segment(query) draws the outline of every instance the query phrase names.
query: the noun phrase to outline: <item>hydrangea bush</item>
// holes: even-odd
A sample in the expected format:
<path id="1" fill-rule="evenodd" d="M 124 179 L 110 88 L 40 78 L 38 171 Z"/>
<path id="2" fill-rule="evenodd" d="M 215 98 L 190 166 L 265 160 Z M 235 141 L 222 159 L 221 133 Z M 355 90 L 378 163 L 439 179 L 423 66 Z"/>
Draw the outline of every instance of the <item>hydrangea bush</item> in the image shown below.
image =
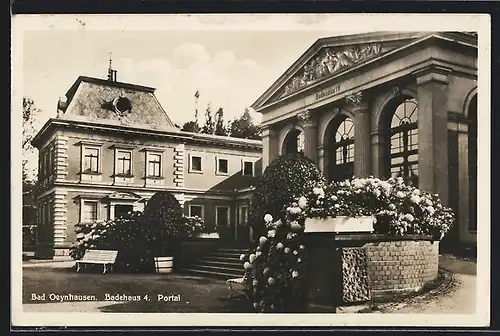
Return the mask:
<path id="1" fill-rule="evenodd" d="M 153 254 L 151 240 L 151 232 L 143 224 L 143 213 L 139 212 L 131 212 L 121 217 L 106 221 L 97 221 L 88 225 L 79 225 L 76 229 L 76 240 L 70 250 L 70 256 L 75 260 L 81 259 L 87 249 L 110 249 L 119 251 L 115 265 L 115 270 L 119 271 L 136 272 L 154 272 L 154 262 L 151 255 Z M 176 226 L 175 232 L 180 233 L 175 237 L 180 242 L 192 238 L 199 232 L 203 231 L 205 227 L 203 220 L 198 217 L 194 217 L 180 216 L 182 217 L 171 224 Z"/>
<path id="2" fill-rule="evenodd" d="M 285 205 L 289 204 L 293 199 L 302 195 L 317 184 L 322 185 L 326 183 L 326 179 L 319 169 L 315 162 L 301 153 L 294 153 L 282 155 L 273 160 L 265 170 L 256 187 L 253 193 L 249 215 L 249 221 L 257 234 L 265 233 L 266 228 L 262 221 L 264 215 L 269 214 L 276 218 L 285 218 Z"/>
<path id="3" fill-rule="evenodd" d="M 306 218 L 321 218 L 343 216 L 374 216 L 376 222 L 374 226 L 375 233 L 400 236 L 409 235 L 426 235 L 440 241 L 450 229 L 455 219 L 453 211 L 441 204 L 438 195 L 423 192 L 416 188 L 405 184 L 402 178 L 392 178 L 386 181 L 371 177 L 366 179 L 355 178 L 341 182 L 335 182 L 325 186 L 319 183 L 284 207 L 285 216 L 275 219 L 270 213 L 263 216 L 268 232 L 259 238 L 258 245 L 247 253 L 239 256 L 245 270 L 244 283 L 246 292 L 257 312 L 298 312 L 305 311 L 308 292 L 307 279 L 307 252 L 304 240 L 304 226 Z"/>

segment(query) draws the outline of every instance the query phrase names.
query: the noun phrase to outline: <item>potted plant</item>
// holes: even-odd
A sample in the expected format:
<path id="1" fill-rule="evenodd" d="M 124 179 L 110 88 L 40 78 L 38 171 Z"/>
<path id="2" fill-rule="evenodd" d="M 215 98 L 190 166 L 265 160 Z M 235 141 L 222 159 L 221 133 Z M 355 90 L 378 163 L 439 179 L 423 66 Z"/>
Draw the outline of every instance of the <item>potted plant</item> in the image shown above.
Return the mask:
<path id="1" fill-rule="evenodd" d="M 148 238 L 149 247 L 148 252 L 150 259 L 154 261 L 156 273 L 171 273 L 173 269 L 174 255 L 178 247 L 178 241 L 174 238 L 178 237 L 179 225 L 183 217 L 182 208 L 179 202 L 171 192 L 166 191 L 162 191 L 154 194 L 147 203 L 142 217 L 145 234 Z"/>

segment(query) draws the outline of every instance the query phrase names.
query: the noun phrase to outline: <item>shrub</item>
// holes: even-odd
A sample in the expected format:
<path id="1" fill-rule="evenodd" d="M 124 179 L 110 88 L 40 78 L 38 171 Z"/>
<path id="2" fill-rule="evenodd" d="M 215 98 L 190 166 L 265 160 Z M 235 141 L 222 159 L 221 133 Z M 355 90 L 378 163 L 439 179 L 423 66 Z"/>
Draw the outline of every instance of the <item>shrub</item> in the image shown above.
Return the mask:
<path id="1" fill-rule="evenodd" d="M 323 188 L 314 188 L 298 200 L 307 217 L 366 216 L 373 216 L 377 219 L 374 227 L 375 233 L 400 236 L 409 235 L 427 235 L 436 240 L 441 240 L 454 224 L 455 218 L 453 211 L 442 205 L 438 196 L 422 191 L 415 187 L 406 184 L 402 178 L 392 178 L 385 180 L 371 177 L 361 179 L 355 178 L 341 182 L 334 182 Z"/>
<path id="2" fill-rule="evenodd" d="M 269 214 L 277 219 L 285 220 L 285 211 L 284 206 L 290 203 L 293 199 L 302 195 L 308 190 L 317 185 L 324 185 L 326 182 L 325 178 L 314 161 L 306 157 L 301 153 L 295 154 L 288 154 L 280 156 L 272 161 L 265 171 L 262 177 L 257 185 L 252 197 L 249 217 L 249 221 L 258 234 L 265 232 L 265 226 L 263 222 L 264 215 Z"/>
<path id="3" fill-rule="evenodd" d="M 243 267 L 245 268 L 244 285 L 246 293 L 252 302 L 254 309 L 258 312 L 283 313 L 303 313 L 307 311 L 308 284 L 307 271 L 307 257 L 303 229 L 304 217 L 288 209 L 286 219 L 274 221 L 271 215 L 267 213 L 265 222 L 268 230 L 266 235 L 260 237 L 256 247 L 247 253 L 240 256 L 240 260 L 244 262 Z"/>
<path id="4" fill-rule="evenodd" d="M 141 216 L 141 212 L 131 212 L 123 216 L 107 221 L 97 221 L 88 225 L 79 225 L 76 229 L 76 241 L 72 246 L 70 250 L 70 255 L 74 260 L 81 259 L 87 249 L 109 249 L 118 251 L 117 259 L 114 267 L 116 271 L 139 272 L 150 271 L 154 270 L 153 265 L 148 252 L 149 246 L 148 241 L 145 236 L 140 220 Z"/>
<path id="5" fill-rule="evenodd" d="M 142 224 L 144 227 L 145 233 L 150 245 L 149 252 L 154 256 L 161 256 L 167 253 L 171 253 L 173 247 L 184 234 L 182 218 L 183 214 L 182 208 L 179 202 L 171 192 L 166 191 L 162 191 L 154 194 L 147 203 L 142 218 Z"/>

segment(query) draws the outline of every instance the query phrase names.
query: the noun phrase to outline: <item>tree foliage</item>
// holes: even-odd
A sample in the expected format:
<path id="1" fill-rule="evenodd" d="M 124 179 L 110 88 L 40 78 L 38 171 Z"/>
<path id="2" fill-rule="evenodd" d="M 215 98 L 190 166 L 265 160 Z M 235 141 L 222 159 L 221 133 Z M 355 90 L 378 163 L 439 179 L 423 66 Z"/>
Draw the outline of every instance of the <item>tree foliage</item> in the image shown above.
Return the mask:
<path id="1" fill-rule="evenodd" d="M 183 131 L 194 133 L 200 133 L 201 129 L 197 121 L 190 121 L 188 122 L 187 122 L 183 125 L 182 130 Z"/>
<path id="2" fill-rule="evenodd" d="M 216 135 L 225 136 L 229 135 L 228 134 L 225 124 L 224 126 L 224 114 L 223 109 L 224 108 L 220 107 L 216 114 L 215 134 Z"/>
<path id="3" fill-rule="evenodd" d="M 251 116 L 248 107 L 244 112 L 239 118 L 235 118 L 230 124 L 229 135 L 232 137 L 247 139 L 259 140 L 261 139 L 259 126 L 255 124 Z"/>
<path id="4" fill-rule="evenodd" d="M 22 139 L 22 168 L 23 180 L 29 180 L 34 179 L 36 173 L 34 168 L 28 168 L 28 162 L 34 158 L 32 157 L 36 154 L 35 149 L 31 144 L 36 132 L 35 127 L 36 115 L 42 111 L 36 107 L 34 102 L 31 98 L 27 97 L 23 97 L 23 106 Z"/>
<path id="5" fill-rule="evenodd" d="M 293 153 L 280 156 L 273 160 L 266 169 L 258 183 L 252 197 L 249 221 L 258 234 L 262 233 L 266 229 L 263 225 L 263 219 L 266 214 L 270 214 L 273 218 L 284 220 L 286 212 L 284 206 L 290 203 L 294 198 L 299 197 L 316 185 L 324 185 L 327 181 L 315 162 L 300 153 Z"/>

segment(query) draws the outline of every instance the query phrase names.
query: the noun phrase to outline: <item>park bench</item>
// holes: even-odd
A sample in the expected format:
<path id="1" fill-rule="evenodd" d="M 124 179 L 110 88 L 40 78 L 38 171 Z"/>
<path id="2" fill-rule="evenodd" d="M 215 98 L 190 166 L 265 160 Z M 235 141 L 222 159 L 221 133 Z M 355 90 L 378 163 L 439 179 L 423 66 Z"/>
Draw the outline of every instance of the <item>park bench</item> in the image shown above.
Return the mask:
<path id="1" fill-rule="evenodd" d="M 239 278 L 235 278 L 229 279 L 225 282 L 228 284 L 230 293 L 229 294 L 228 299 L 232 298 L 234 294 L 240 293 L 245 294 L 246 297 L 246 292 L 244 291 L 244 287 L 243 283 L 244 279 L 243 277 Z"/>
<path id="2" fill-rule="evenodd" d="M 82 259 L 76 260 L 77 270 L 78 273 L 82 269 L 81 264 L 103 264 L 103 273 L 107 273 L 108 267 L 112 269 L 113 264 L 114 265 L 118 252 L 119 251 L 113 250 L 94 250 L 88 249 L 85 253 Z"/>

